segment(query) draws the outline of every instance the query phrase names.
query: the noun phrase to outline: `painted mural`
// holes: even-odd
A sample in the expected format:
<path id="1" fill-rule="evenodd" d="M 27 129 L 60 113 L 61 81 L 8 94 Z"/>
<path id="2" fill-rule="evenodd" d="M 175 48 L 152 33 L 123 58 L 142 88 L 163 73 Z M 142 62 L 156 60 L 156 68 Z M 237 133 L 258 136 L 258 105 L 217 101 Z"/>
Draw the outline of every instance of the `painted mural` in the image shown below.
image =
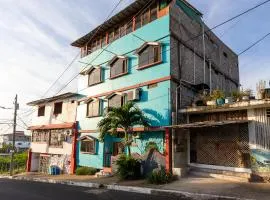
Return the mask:
<path id="1" fill-rule="evenodd" d="M 257 149 L 252 149 L 251 152 L 251 158 L 252 170 L 256 173 L 270 173 L 270 151 Z"/>

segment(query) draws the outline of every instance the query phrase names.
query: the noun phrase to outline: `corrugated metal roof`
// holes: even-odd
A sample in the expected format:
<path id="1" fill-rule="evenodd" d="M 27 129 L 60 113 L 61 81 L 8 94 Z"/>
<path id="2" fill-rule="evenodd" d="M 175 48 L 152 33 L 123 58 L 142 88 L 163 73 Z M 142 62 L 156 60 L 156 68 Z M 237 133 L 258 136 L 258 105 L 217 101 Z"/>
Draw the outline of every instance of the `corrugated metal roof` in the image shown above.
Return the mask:
<path id="1" fill-rule="evenodd" d="M 60 95 L 47 98 L 41 99 L 27 103 L 27 105 L 32 106 L 38 105 L 41 104 L 50 102 L 55 101 L 60 99 L 64 99 L 76 96 L 79 96 L 79 94 L 75 93 L 67 92 L 69 93 L 65 93 Z"/>

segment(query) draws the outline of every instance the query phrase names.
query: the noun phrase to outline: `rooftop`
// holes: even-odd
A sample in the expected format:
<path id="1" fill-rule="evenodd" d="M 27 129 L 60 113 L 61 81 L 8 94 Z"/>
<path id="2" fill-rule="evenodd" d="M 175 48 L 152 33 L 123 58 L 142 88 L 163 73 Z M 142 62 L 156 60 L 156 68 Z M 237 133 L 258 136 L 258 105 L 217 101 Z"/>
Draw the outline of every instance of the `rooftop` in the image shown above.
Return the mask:
<path id="1" fill-rule="evenodd" d="M 81 47 L 89 41 L 94 35 L 98 35 L 114 27 L 125 20 L 129 19 L 138 13 L 153 2 L 155 2 L 155 0 L 136 0 L 128 6 L 118 13 L 97 27 L 91 31 L 87 34 L 73 42 L 71 45 L 77 47 Z M 185 0 L 181 0 L 186 6 L 190 8 L 196 13 L 199 15 L 203 15 L 200 12 Z"/>
<path id="2" fill-rule="evenodd" d="M 179 112 L 182 113 L 193 114 L 206 113 L 221 112 L 228 111 L 241 110 L 245 110 L 255 108 L 263 108 L 270 107 L 270 99 L 265 99 L 261 100 L 253 100 L 237 102 L 230 104 L 225 104 L 221 106 L 203 106 L 189 107 L 184 109 L 180 109 Z"/>
<path id="3" fill-rule="evenodd" d="M 27 105 L 32 106 L 38 105 L 40 104 L 52 102 L 57 100 L 70 98 L 72 97 L 79 96 L 79 94 L 75 93 L 67 92 L 69 93 L 65 93 L 60 95 L 47 98 L 37 100 L 27 103 Z"/>

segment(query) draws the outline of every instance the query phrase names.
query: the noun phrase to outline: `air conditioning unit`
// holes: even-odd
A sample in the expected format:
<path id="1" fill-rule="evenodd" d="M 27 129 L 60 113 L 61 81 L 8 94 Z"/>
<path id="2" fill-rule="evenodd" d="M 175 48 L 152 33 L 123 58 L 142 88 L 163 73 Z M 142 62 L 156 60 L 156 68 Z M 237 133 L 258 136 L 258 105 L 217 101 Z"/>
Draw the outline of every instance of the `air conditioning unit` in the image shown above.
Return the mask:
<path id="1" fill-rule="evenodd" d="M 141 88 L 137 88 L 132 90 L 128 92 L 127 93 L 127 100 L 130 101 L 136 101 L 140 100 L 140 96 Z"/>

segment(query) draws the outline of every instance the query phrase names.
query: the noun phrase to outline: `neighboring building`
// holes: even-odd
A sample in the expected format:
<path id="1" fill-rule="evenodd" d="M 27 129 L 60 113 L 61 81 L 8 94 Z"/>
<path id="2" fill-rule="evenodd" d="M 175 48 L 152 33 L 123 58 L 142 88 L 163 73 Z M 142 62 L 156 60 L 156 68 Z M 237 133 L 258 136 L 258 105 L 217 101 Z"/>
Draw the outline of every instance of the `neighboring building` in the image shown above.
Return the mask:
<path id="1" fill-rule="evenodd" d="M 24 134 L 24 131 L 17 131 L 15 134 L 15 149 L 16 147 L 17 151 L 21 151 L 29 149 L 30 145 L 30 143 L 31 137 Z M 4 134 L 0 135 L 0 148 L 2 148 L 4 144 L 5 145 L 12 145 L 13 143 L 13 133 L 6 133 L 8 134 Z"/>
<path id="2" fill-rule="evenodd" d="M 76 143 L 76 115 L 77 101 L 80 95 L 73 93 L 67 93 L 60 95 L 27 103 L 29 105 L 34 107 L 34 116 L 32 120 L 32 124 L 29 128 L 32 133 L 31 152 L 28 159 L 28 171 L 37 171 L 45 173 L 48 173 L 51 166 L 57 166 L 61 169 L 63 173 L 74 173 L 75 157 L 74 150 Z"/>
<path id="3" fill-rule="evenodd" d="M 198 91 L 203 88 L 212 90 L 218 88 L 228 93 L 238 89 L 239 83 L 238 56 L 210 31 L 203 36 L 199 34 L 208 29 L 201 19 L 202 14 L 186 1 L 182 0 L 138 0 L 81 38 L 71 44 L 81 49 L 81 63 L 88 63 L 88 68 L 83 64 L 78 89 L 86 98 L 79 103 L 77 111 L 79 138 L 77 154 L 77 165 L 94 167 L 100 169 L 111 167 L 111 156 L 116 156 L 123 151 L 119 132 L 119 137 L 106 136 L 104 143 L 98 141 L 99 133 L 97 129 L 97 124 L 100 120 L 105 108 L 111 106 L 120 106 L 129 101 L 134 101 L 151 120 L 151 127 L 146 130 L 139 127 L 134 129 L 136 133 L 132 147 L 132 153 L 145 154 L 145 148 L 149 142 L 156 142 L 160 152 L 168 155 L 170 150 L 170 131 L 165 132 L 165 127 L 185 119 L 181 116 L 177 121 L 174 116 L 177 109 L 191 104 L 197 96 Z M 176 88 L 180 90 L 179 94 L 176 98 Z M 167 159 L 167 165 L 170 165 L 170 159 Z"/>
<path id="4" fill-rule="evenodd" d="M 187 116 L 187 122 L 182 124 L 171 126 L 175 133 L 173 140 L 172 163 L 173 171 L 180 173 L 189 167 L 193 170 L 202 171 L 212 173 L 220 173 L 224 175 L 235 176 L 239 176 L 243 178 L 251 178 L 251 175 L 261 176 L 262 177 L 270 175 L 270 100 L 251 100 L 220 106 L 189 107 L 180 111 Z"/>

